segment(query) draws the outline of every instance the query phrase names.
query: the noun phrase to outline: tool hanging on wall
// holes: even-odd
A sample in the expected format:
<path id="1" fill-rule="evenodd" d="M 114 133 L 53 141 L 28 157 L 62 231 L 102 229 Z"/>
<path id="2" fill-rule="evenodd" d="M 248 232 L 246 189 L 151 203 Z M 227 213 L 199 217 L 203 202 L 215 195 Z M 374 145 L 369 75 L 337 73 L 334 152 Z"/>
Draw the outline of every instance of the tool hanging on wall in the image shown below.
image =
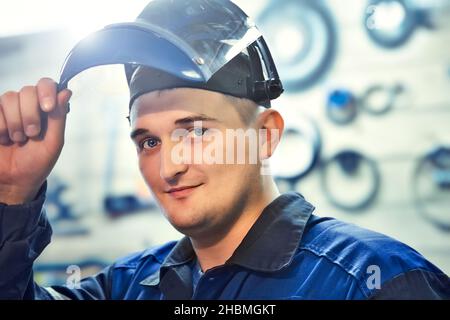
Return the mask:
<path id="1" fill-rule="evenodd" d="M 334 123 L 340 125 L 345 125 L 349 124 L 355 120 L 360 109 L 368 113 L 376 116 L 385 114 L 394 107 L 400 94 L 404 91 L 404 87 L 400 84 L 390 85 L 374 84 L 367 88 L 365 92 L 361 96 L 357 96 L 349 90 L 345 89 L 336 89 L 331 91 L 327 97 L 326 112 L 328 119 Z"/>
<path id="2" fill-rule="evenodd" d="M 322 162 L 320 166 L 320 173 L 321 187 L 329 201 L 335 206 L 345 211 L 354 212 L 363 210 L 369 207 L 376 198 L 380 187 L 380 181 L 381 179 L 378 167 L 375 161 L 357 151 L 349 150 L 343 150 L 329 159 Z"/>
<path id="3" fill-rule="evenodd" d="M 258 24 L 271 47 L 286 89 L 294 91 L 305 90 L 317 83 L 329 69 L 335 57 L 337 43 L 336 26 L 330 11 L 324 1 L 297 0 L 273 0 L 258 18 Z"/>
<path id="4" fill-rule="evenodd" d="M 434 25 L 430 16 L 430 11 L 415 4 L 416 1 L 406 0 L 369 0 L 365 9 L 363 22 L 370 39 L 380 46 L 389 49 L 397 48 L 405 44 L 411 37 L 418 27 L 423 27 L 429 29 L 433 29 Z"/>
<path id="5" fill-rule="evenodd" d="M 343 125 L 348 124 L 354 120 L 357 114 L 357 106 L 356 99 L 352 92 L 348 90 L 344 89 L 336 89 L 329 94 L 326 109 L 327 116 L 330 120 L 336 124 Z"/>
<path id="6" fill-rule="evenodd" d="M 412 177 L 412 191 L 413 201 L 418 212 L 421 216 L 433 225 L 446 232 L 450 232 L 450 146 L 437 146 L 423 156 L 418 161 Z"/>
<path id="7" fill-rule="evenodd" d="M 68 236 L 87 234 L 89 232 L 88 228 L 82 225 L 80 221 L 80 217 L 73 212 L 73 206 L 64 200 L 63 193 L 68 190 L 68 185 L 62 181 L 59 177 L 53 175 L 48 178 L 48 188 L 44 205 L 48 217 L 52 224 L 55 235 Z"/>
<path id="8" fill-rule="evenodd" d="M 287 126 L 276 152 L 271 159 L 272 173 L 281 189 L 285 191 L 291 190 L 295 190 L 295 186 L 299 181 L 313 170 L 318 162 L 320 156 L 322 144 L 321 135 L 316 123 L 311 119 L 307 117 L 301 117 L 295 123 L 295 125 Z"/>

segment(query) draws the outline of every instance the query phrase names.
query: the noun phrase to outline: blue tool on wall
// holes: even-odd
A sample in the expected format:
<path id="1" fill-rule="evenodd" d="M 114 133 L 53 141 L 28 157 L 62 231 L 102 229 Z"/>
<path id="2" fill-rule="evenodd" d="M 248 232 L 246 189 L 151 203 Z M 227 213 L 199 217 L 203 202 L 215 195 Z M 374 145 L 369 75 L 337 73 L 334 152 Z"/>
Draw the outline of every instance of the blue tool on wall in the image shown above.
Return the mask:
<path id="1" fill-rule="evenodd" d="M 63 196 L 64 192 L 68 190 L 68 185 L 63 180 L 53 174 L 48 181 L 48 186 L 44 206 L 47 215 L 52 224 L 55 235 L 68 236 L 79 235 L 83 235 L 89 232 L 88 228 L 82 225 L 80 221 L 80 217 L 74 213 L 72 204 L 67 203 Z"/>
<path id="2" fill-rule="evenodd" d="M 52 221 L 67 220 L 76 220 L 77 218 L 72 211 L 72 206 L 68 204 L 63 201 L 62 195 L 68 188 L 67 184 L 56 178 L 52 178 L 49 183 L 47 192 L 46 197 L 46 201 L 45 203 L 47 214 Z"/>
<path id="3" fill-rule="evenodd" d="M 322 161 L 320 171 L 321 187 L 329 201 L 335 206 L 347 212 L 351 212 L 360 211 L 369 207 L 376 198 L 380 187 L 380 183 L 381 179 L 378 167 L 375 161 L 359 152 L 352 150 L 343 150 L 329 159 Z"/>
<path id="4" fill-rule="evenodd" d="M 123 194 L 117 195 L 109 194 L 104 197 L 104 208 L 108 214 L 112 217 L 117 217 L 123 215 L 141 211 L 143 210 L 150 209 L 155 207 L 155 203 L 148 199 L 143 199 L 136 195 L 130 194 Z"/>
<path id="5" fill-rule="evenodd" d="M 416 167 L 414 171 L 411 185 L 412 187 L 412 195 L 414 203 L 419 214 L 433 225 L 443 231 L 450 232 L 450 146 L 437 146 L 423 156 L 419 158 Z"/>
<path id="6" fill-rule="evenodd" d="M 285 0 L 281 1 L 273 0 L 258 18 L 258 24 L 271 48 L 286 89 L 294 91 L 307 89 L 316 83 L 329 69 L 335 57 L 337 43 L 336 28 L 333 18 L 325 2 L 318 0 Z"/>
<path id="7" fill-rule="evenodd" d="M 337 89 L 333 90 L 328 94 L 326 108 L 326 113 L 329 120 L 339 125 L 347 125 L 355 120 L 360 110 L 362 110 L 374 116 L 383 115 L 394 108 L 395 105 L 399 96 L 404 90 L 403 86 L 400 84 L 390 85 L 392 86 L 376 84 L 369 86 L 361 96 L 356 96 L 354 93 L 347 89 Z"/>
<path id="8" fill-rule="evenodd" d="M 356 98 L 352 92 L 348 90 L 344 89 L 338 89 L 333 91 L 329 94 L 328 98 L 326 110 L 328 118 L 333 122 L 340 125 L 348 124 L 354 120 L 357 114 L 357 107 Z"/>

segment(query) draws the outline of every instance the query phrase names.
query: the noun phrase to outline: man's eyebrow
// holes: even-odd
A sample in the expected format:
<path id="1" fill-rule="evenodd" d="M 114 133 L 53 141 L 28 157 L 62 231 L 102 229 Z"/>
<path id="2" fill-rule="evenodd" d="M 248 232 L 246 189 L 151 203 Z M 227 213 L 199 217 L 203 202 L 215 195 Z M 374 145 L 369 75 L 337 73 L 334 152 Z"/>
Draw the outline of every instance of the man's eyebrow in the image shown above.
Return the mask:
<path id="1" fill-rule="evenodd" d="M 149 130 L 145 129 L 140 128 L 133 130 L 130 135 L 130 137 L 133 141 L 137 136 L 149 133 Z"/>
<path id="2" fill-rule="evenodd" d="M 191 124 L 198 121 L 213 121 L 218 122 L 220 121 L 216 119 L 202 114 L 198 114 L 200 115 L 195 115 L 182 118 L 178 119 L 173 123 L 176 125 L 186 125 Z M 148 129 L 139 128 L 134 130 L 130 133 L 130 137 L 133 141 L 136 137 L 140 135 L 147 134 L 150 132 Z"/>
<path id="3" fill-rule="evenodd" d="M 197 121 L 213 121 L 218 122 L 220 121 L 216 119 L 205 115 L 203 114 L 198 114 L 200 115 L 195 115 L 182 118 L 179 119 L 174 122 L 175 125 L 185 125 L 193 123 Z"/>

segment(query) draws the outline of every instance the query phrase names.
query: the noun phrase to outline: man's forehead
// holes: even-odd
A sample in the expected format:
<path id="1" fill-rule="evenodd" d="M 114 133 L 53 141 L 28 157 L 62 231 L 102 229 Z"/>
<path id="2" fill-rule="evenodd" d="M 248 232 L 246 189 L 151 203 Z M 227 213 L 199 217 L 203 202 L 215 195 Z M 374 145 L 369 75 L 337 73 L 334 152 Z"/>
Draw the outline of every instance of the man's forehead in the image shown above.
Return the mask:
<path id="1" fill-rule="evenodd" d="M 152 115 L 154 119 L 165 117 L 185 117 L 190 115 L 197 115 L 199 114 L 225 122 L 234 121 L 237 116 L 232 114 L 235 111 L 233 107 L 222 94 L 206 90 L 185 88 L 179 88 L 160 91 L 155 91 L 141 95 L 133 104 L 130 111 L 131 122 L 134 122 L 141 118 Z"/>

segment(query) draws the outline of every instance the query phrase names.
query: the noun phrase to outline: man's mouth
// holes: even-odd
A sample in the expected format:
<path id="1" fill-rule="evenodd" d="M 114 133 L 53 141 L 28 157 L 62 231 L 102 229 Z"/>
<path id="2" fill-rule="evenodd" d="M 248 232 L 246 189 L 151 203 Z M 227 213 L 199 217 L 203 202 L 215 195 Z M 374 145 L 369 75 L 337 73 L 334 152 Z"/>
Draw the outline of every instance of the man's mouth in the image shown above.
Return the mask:
<path id="1" fill-rule="evenodd" d="M 178 199 L 181 198 L 187 197 L 189 195 L 197 188 L 204 184 L 198 184 L 200 185 L 188 186 L 184 186 L 173 188 L 171 188 L 166 191 L 165 192 L 171 196 Z"/>

